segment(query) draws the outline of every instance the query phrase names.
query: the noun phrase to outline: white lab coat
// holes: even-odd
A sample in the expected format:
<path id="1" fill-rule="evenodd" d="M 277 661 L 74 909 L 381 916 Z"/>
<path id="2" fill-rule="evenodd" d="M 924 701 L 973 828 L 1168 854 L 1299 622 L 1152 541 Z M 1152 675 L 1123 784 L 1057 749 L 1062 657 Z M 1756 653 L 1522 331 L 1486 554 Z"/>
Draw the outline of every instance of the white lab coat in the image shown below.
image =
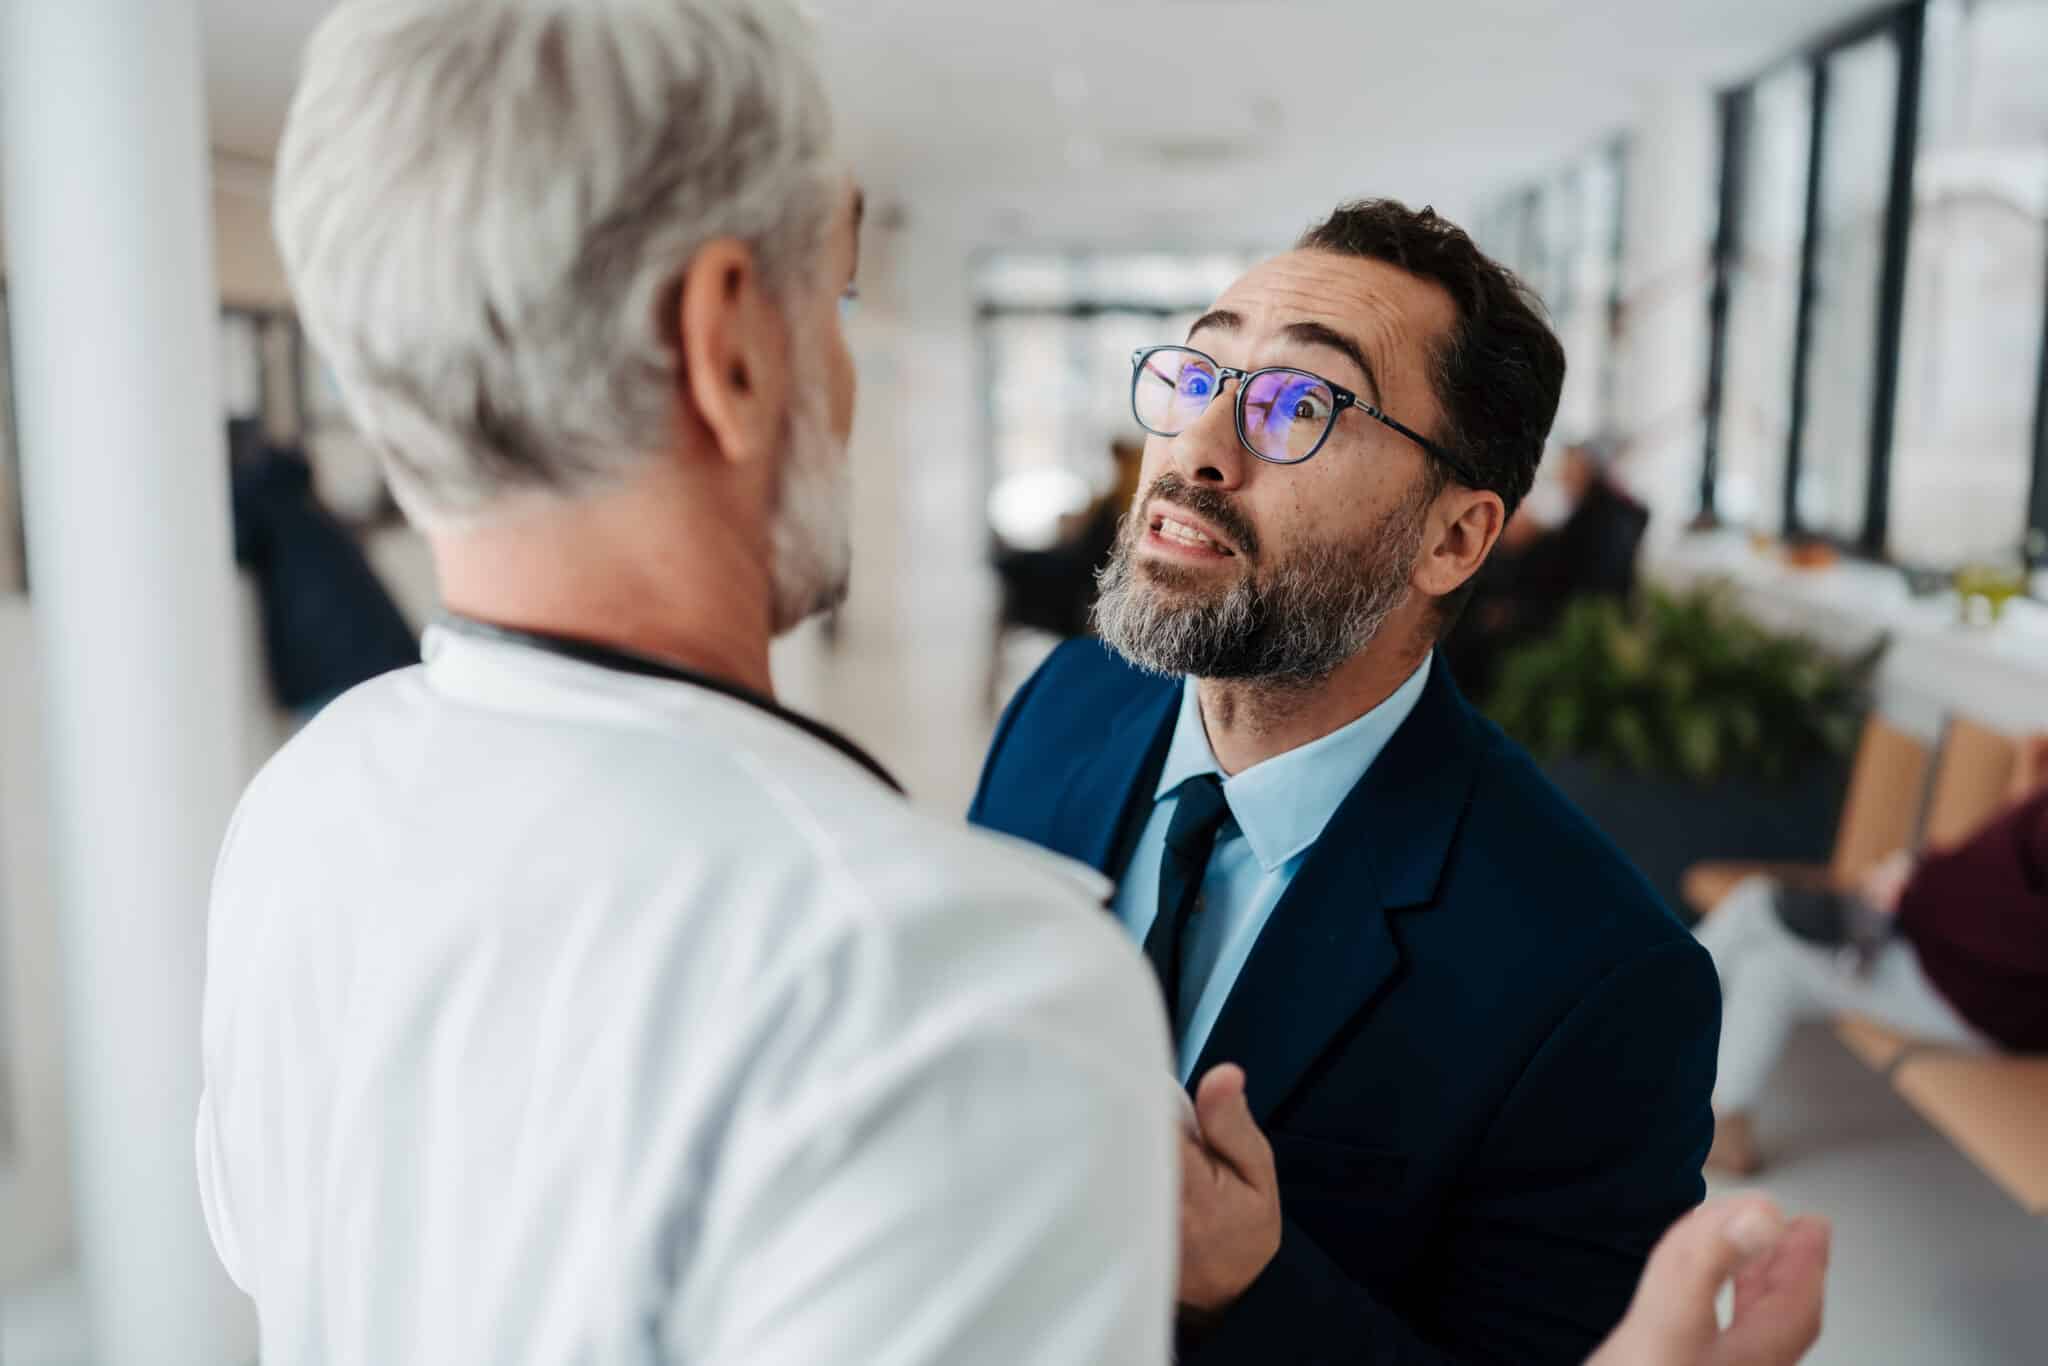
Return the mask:
<path id="1" fill-rule="evenodd" d="M 436 630 L 424 666 L 375 681 L 331 706 L 255 780 L 227 836 L 211 910 L 197 1163 L 215 1249 L 259 1310 L 265 1366 L 503 1363 L 1155 1363 L 1167 1360 L 1174 1263 L 1176 1101 L 1159 1001 L 1142 961 L 1101 908 L 1107 889 L 1092 872 L 916 810 L 831 746 L 744 702 L 697 687 Z"/>

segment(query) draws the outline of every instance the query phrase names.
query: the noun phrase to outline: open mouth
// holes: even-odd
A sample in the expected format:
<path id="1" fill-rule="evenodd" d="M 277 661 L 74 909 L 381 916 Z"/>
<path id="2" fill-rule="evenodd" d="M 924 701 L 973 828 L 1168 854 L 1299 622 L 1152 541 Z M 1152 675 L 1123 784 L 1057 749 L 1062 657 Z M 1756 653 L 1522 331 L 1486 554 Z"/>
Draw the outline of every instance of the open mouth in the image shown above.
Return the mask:
<path id="1" fill-rule="evenodd" d="M 1166 512 L 1154 512 L 1149 524 L 1152 537 L 1168 546 L 1194 553 L 1231 557 L 1236 555 L 1236 550 L 1200 527 Z"/>

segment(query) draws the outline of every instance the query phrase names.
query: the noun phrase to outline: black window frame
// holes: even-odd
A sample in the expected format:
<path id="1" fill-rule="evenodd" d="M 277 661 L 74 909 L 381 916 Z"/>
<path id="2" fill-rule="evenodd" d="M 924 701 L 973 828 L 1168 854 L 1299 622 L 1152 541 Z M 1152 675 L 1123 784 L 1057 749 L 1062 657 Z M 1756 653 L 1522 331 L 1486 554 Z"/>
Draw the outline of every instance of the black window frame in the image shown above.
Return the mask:
<path id="1" fill-rule="evenodd" d="M 1782 487 L 1783 535 L 1787 541 L 1829 543 L 1858 557 L 1888 561 L 1890 489 L 1912 227 L 1913 195 L 1925 78 L 1926 0 L 1907 0 L 1827 33 L 1790 58 L 1810 74 L 1812 98 L 1798 300 L 1791 368 L 1789 418 Z M 1807 417 L 1825 140 L 1830 109 L 1829 60 L 1849 48 L 1878 37 L 1890 37 L 1898 53 L 1898 82 L 1880 272 L 1863 525 L 1854 536 L 1837 536 L 1801 524 L 1798 494 Z M 1709 341 L 1698 525 L 1718 525 L 1716 501 L 1726 389 L 1726 352 L 1733 274 L 1742 253 L 1741 228 L 1749 188 L 1746 180 L 1756 87 L 1789 64 L 1784 60 L 1721 94 L 1719 107 L 1720 177 L 1708 300 Z M 2036 375 L 2032 481 L 2025 553 L 2031 568 L 2048 564 L 2048 290 L 2044 290 L 2041 342 Z"/>
<path id="2" fill-rule="evenodd" d="M 9 527 L 0 528 L 0 553 L 7 557 L 0 565 L 0 596 L 27 595 L 30 587 L 27 536 L 26 487 L 17 416 L 17 379 L 12 328 L 12 304 L 6 279 L 0 276 L 0 364 L 6 371 L 0 375 L 0 434 L 5 440 L 5 464 L 0 469 L 0 478 L 7 481 Z M 0 1150 L 4 1150 L 4 1120 L 0 1120 Z"/>
<path id="3" fill-rule="evenodd" d="M 1621 343 L 1625 331 L 1628 283 L 1626 276 L 1633 144 L 1630 133 L 1622 130 L 1608 139 L 1598 154 L 1610 164 L 1615 189 L 1607 247 L 1610 262 L 1608 298 L 1604 301 L 1607 338 L 1602 360 L 1598 404 L 1601 430 L 1612 434 L 1620 413 Z"/>

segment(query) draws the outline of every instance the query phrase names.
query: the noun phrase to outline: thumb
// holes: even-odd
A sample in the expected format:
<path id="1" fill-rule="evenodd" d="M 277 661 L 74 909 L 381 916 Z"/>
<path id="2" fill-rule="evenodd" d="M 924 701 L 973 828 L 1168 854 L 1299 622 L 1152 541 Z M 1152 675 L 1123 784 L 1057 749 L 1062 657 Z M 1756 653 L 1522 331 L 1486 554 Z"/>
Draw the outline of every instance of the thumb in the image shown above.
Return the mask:
<path id="1" fill-rule="evenodd" d="M 1692 1358 L 1710 1347 L 1720 1332 L 1715 1303 L 1721 1288 L 1748 1261 L 1769 1249 L 1784 1232 L 1785 1220 L 1774 1203 L 1762 1196 L 1746 1196 L 1706 1203 L 1676 1223 L 1653 1250 L 1629 1310 L 1595 1363 Z"/>
<path id="2" fill-rule="evenodd" d="M 1246 1183 L 1263 1188 L 1271 1186 L 1272 1157 L 1270 1147 L 1251 1113 L 1245 1093 L 1245 1075 L 1241 1067 L 1223 1063 L 1204 1075 L 1197 1089 L 1195 1107 L 1203 1142 L 1218 1159 L 1232 1168 Z"/>

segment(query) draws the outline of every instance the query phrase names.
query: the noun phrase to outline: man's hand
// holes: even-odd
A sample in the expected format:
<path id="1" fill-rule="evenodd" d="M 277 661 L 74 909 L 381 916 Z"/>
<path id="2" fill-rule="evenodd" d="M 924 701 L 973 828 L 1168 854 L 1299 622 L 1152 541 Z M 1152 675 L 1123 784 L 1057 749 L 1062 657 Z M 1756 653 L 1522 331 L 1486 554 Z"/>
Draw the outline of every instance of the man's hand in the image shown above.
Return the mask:
<path id="1" fill-rule="evenodd" d="M 1917 864 L 1910 852 L 1897 851 L 1866 871 L 1858 881 L 1857 893 L 1868 906 L 1887 916 L 1896 914 L 1905 889 Z"/>
<path id="2" fill-rule="evenodd" d="M 1244 1094 L 1244 1071 L 1231 1064 L 1212 1069 L 1199 1083 L 1194 1107 L 1199 1133 L 1183 1132 L 1179 1303 L 1198 1313 L 1217 1313 L 1238 1299 L 1279 1252 L 1282 1226 L 1273 1151 L 1250 1113 Z"/>
<path id="3" fill-rule="evenodd" d="M 1787 1220 L 1763 1197 L 1744 1197 L 1707 1203 L 1674 1226 L 1654 1250 L 1627 1314 L 1587 1366 L 1793 1366 L 1819 1337 L 1831 1231 L 1824 1219 Z M 1735 1289 L 1733 1322 L 1723 1331 L 1715 1309 L 1719 1291 L 1732 1277 Z"/>

